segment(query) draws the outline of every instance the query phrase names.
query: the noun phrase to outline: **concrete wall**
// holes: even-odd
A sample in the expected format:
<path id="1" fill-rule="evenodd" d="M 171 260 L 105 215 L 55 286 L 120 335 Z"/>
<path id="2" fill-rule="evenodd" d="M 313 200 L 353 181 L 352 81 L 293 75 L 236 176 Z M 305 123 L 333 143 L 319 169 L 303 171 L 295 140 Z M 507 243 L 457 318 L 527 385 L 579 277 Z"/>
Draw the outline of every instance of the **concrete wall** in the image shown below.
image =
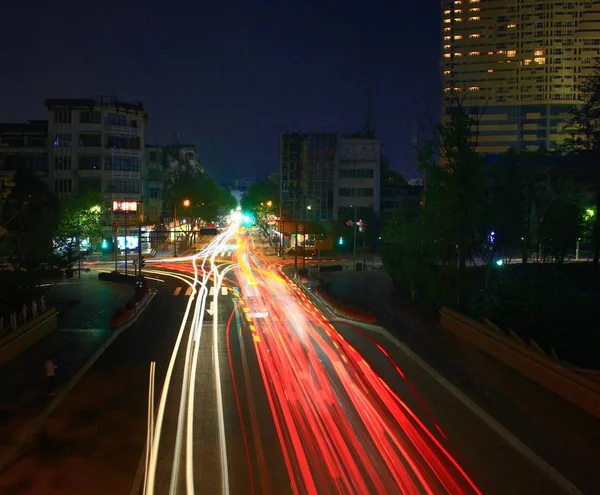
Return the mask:
<path id="1" fill-rule="evenodd" d="M 443 329 L 451 332 L 501 362 L 581 408 L 600 419 L 600 384 L 583 377 L 530 349 L 511 340 L 500 331 L 491 329 L 457 312 L 444 308 L 441 311 L 440 325 Z"/>
<path id="2" fill-rule="evenodd" d="M 40 340 L 49 333 L 57 329 L 58 324 L 57 319 L 57 314 L 55 308 L 51 308 L 50 310 L 29 321 L 24 325 L 0 341 L 0 366 L 9 362 L 29 347 Z"/>

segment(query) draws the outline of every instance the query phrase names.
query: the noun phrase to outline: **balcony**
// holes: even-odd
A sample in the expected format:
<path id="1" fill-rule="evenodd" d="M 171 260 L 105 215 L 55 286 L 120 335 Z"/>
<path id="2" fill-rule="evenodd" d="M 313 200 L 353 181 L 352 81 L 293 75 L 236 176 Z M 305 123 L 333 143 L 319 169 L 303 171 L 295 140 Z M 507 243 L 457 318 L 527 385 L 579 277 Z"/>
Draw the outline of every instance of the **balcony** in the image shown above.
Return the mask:
<path id="1" fill-rule="evenodd" d="M 136 136 L 141 136 L 141 130 L 139 127 L 135 127 L 118 125 L 105 124 L 104 126 L 107 133 L 112 133 L 129 135 Z"/>

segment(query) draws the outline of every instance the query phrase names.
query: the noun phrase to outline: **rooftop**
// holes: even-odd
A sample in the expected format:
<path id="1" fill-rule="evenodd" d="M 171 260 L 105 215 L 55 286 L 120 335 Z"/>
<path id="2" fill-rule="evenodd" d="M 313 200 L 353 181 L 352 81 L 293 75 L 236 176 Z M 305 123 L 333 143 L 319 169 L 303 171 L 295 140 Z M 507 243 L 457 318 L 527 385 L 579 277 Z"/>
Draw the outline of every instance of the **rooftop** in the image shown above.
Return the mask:
<path id="1" fill-rule="evenodd" d="M 45 105 L 49 110 L 53 108 L 60 107 L 92 108 L 96 106 L 111 106 L 129 110 L 144 111 L 144 107 L 142 101 L 129 102 L 123 101 L 111 96 L 98 96 L 90 98 L 63 98 L 49 99 L 45 100 Z"/>

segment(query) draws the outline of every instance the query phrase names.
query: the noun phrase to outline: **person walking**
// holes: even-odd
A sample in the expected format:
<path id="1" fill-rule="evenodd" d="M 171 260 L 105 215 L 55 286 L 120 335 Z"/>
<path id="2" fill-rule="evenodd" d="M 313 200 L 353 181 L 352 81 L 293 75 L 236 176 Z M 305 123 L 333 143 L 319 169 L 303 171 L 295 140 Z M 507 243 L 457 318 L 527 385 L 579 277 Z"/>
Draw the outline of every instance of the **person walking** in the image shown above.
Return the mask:
<path id="1" fill-rule="evenodd" d="M 54 396 L 54 388 L 55 372 L 56 366 L 54 362 L 54 356 L 50 356 L 46 361 L 44 366 L 45 370 L 45 374 L 47 379 L 47 392 L 49 396 Z"/>

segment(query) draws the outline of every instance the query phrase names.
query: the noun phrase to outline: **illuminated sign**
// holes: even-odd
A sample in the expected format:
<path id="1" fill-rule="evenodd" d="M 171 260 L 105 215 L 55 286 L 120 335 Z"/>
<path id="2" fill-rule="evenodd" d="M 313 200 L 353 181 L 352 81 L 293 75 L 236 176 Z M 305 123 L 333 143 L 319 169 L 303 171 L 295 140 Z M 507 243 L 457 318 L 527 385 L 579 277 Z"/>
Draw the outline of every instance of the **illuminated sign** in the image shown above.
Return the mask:
<path id="1" fill-rule="evenodd" d="M 125 213 L 130 212 L 137 212 L 138 206 L 137 201 L 113 201 L 112 206 L 112 212 L 121 212 Z"/>

